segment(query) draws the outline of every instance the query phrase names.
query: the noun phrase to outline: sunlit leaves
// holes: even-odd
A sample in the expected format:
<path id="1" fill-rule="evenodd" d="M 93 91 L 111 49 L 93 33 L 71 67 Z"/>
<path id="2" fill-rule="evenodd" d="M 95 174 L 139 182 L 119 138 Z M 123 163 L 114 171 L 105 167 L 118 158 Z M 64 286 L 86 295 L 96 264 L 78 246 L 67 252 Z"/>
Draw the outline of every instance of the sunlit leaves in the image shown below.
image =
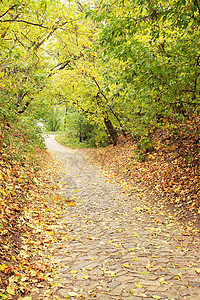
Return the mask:
<path id="1" fill-rule="evenodd" d="M 3 24 L 0 46 L 2 55 L 1 58 L 1 90 L 0 89 L 2 103 L 0 103 L 0 106 L 5 105 L 7 111 L 2 111 L 2 113 L 9 119 L 18 113 L 24 112 L 32 101 L 35 94 L 45 86 L 46 82 L 47 72 L 44 60 L 46 56 L 42 55 L 43 50 L 40 50 L 41 46 L 46 42 L 59 27 L 63 25 L 59 23 L 61 8 L 60 3 L 55 1 L 42 1 L 42 3 L 35 1 L 28 1 L 25 3 L 16 4 L 11 1 L 7 1 L 2 4 L 1 9 L 1 24 Z M 56 6 L 56 10 L 52 9 Z"/>
<path id="2" fill-rule="evenodd" d="M 109 74 L 104 77 L 105 81 L 105 85 L 111 87 L 115 81 L 117 87 L 117 91 L 110 89 L 113 95 L 115 106 L 121 117 L 130 131 L 140 135 L 147 135 L 151 129 L 162 124 L 158 118 L 162 115 L 164 119 L 171 114 L 181 115 L 188 110 L 198 111 L 198 105 L 199 97 L 197 83 L 199 71 L 198 55 L 199 56 L 198 44 L 199 26 L 197 22 L 198 14 L 197 8 L 190 3 L 186 5 L 179 1 L 163 2 L 159 7 L 157 2 L 152 4 L 149 0 L 144 3 L 140 1 L 127 2 L 123 5 L 110 1 L 101 4 L 90 12 L 90 16 L 96 20 L 103 23 L 99 36 L 99 45 L 104 53 L 104 61 L 109 62 L 114 60 L 118 61 L 117 67 L 110 68 Z M 120 69 L 120 63 L 125 65 Z M 109 5 L 112 9 L 106 10 Z"/>

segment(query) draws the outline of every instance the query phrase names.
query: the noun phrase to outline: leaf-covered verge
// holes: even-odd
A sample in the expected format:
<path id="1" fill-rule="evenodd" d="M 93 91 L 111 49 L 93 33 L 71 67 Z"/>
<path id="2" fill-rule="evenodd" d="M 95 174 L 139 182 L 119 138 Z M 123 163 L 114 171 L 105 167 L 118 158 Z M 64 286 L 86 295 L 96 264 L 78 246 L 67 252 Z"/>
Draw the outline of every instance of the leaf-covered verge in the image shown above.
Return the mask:
<path id="1" fill-rule="evenodd" d="M 49 263 L 49 252 L 47 251 L 54 237 L 54 229 L 50 226 L 55 226 L 55 219 L 58 219 L 61 212 L 57 205 L 62 208 L 61 200 L 55 191 L 59 187 L 55 185 L 53 187 L 50 179 L 55 167 L 54 159 L 45 151 L 43 143 L 39 146 L 41 139 L 32 133 L 30 138 L 30 132 L 19 121 L 16 129 L 16 124 L 7 123 L 1 121 L 0 178 L 0 299 L 23 299 L 27 300 L 42 299 L 54 299 L 51 297 L 53 286 L 52 280 L 53 268 L 53 262 Z"/>
<path id="2" fill-rule="evenodd" d="M 126 193 L 138 197 L 151 205 L 156 206 L 161 210 L 166 209 L 166 212 L 173 215 L 180 223 L 182 229 L 186 234 L 190 232 L 195 233 L 199 231 L 200 207 L 199 208 L 200 194 L 200 171 L 199 173 L 200 158 L 199 145 L 200 147 L 199 130 L 199 118 L 194 116 L 186 122 L 182 123 L 173 123 L 173 127 L 156 130 L 151 134 L 151 147 L 146 139 L 142 145 L 130 138 L 121 138 L 121 142 L 114 147 L 111 145 L 105 148 L 93 149 L 83 149 L 92 159 L 101 165 L 110 179 L 120 182 L 124 188 Z"/>

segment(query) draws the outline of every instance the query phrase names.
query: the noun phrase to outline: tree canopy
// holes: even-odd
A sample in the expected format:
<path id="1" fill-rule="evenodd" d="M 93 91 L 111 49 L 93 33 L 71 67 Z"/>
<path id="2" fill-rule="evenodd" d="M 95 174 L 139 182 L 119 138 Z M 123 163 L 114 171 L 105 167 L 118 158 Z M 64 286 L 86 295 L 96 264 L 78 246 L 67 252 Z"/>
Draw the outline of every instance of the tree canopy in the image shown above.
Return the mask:
<path id="1" fill-rule="evenodd" d="M 0 13 L 0 38 L 1 60 L 0 68 L 1 98 L 0 113 L 4 119 L 15 118 L 22 114 L 29 114 L 42 115 L 41 111 L 45 112 L 45 107 L 62 106 L 67 113 L 77 110 L 76 118 L 81 118 L 92 125 L 96 136 L 101 140 L 107 138 L 101 134 L 103 130 L 108 137 L 111 143 L 116 144 L 119 134 L 130 134 L 137 137 L 148 136 L 155 127 L 172 126 L 172 120 L 179 120 L 199 111 L 199 88 L 200 66 L 199 34 L 200 14 L 200 5 L 198 0 L 190 1 L 154 1 L 150 0 L 142 1 L 96 1 L 88 3 L 77 1 L 65 1 L 51 0 L 42 1 L 30 0 L 24 1 L 10 0 L 1 2 Z"/>

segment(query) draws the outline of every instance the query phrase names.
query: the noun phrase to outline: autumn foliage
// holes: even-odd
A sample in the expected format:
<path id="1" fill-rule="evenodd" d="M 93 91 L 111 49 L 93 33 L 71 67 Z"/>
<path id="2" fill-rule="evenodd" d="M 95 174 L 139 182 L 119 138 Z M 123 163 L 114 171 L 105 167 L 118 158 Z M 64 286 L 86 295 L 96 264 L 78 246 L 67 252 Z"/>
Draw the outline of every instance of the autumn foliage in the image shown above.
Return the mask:
<path id="1" fill-rule="evenodd" d="M 179 123 L 175 122 L 173 125 L 174 129 L 155 130 L 151 135 L 151 139 L 153 148 L 141 149 L 137 141 L 133 141 L 132 136 L 126 139 L 121 138 L 119 144 L 114 147 L 111 145 L 107 147 L 99 149 L 86 149 L 85 151 L 107 171 L 107 176 L 116 180 L 124 186 L 126 193 L 133 195 L 137 195 L 138 197 L 163 209 L 164 207 L 175 215 L 176 219 L 192 228 L 199 229 L 199 220 L 200 212 L 199 208 L 200 190 L 200 179 L 199 166 L 200 162 L 199 143 L 199 118 L 193 116 L 187 122 Z M 143 154 L 138 157 L 138 148 L 140 148 L 139 154 Z"/>
<path id="2" fill-rule="evenodd" d="M 34 203 L 42 193 L 41 189 L 42 183 L 42 179 L 40 173 L 41 167 L 45 165 L 45 151 L 28 138 L 27 132 L 19 131 L 14 124 L 1 121 L 0 159 L 0 288 L 0 299 L 19 299 L 18 295 L 25 295 L 29 293 L 31 284 L 33 284 L 35 277 L 39 281 L 44 280 L 41 271 L 48 271 L 48 266 L 43 264 L 39 259 L 36 263 L 33 252 L 34 253 L 41 243 L 41 240 L 32 240 L 32 228 L 30 225 L 31 213 L 29 216 L 28 212 L 31 208 L 33 212 Z"/>

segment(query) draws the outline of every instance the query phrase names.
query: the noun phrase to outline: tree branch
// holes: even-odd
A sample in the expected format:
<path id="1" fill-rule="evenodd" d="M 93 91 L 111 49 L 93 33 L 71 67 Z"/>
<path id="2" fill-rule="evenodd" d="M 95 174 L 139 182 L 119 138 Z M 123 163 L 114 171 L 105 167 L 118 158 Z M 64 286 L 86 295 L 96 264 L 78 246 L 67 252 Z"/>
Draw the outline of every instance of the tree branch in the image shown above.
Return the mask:
<path id="1" fill-rule="evenodd" d="M 33 50 L 36 51 L 45 41 L 49 39 L 58 28 L 54 28 L 47 36 L 48 37 L 45 37 L 42 41 L 37 43 L 34 47 Z"/>
<path id="2" fill-rule="evenodd" d="M 72 60 L 68 60 L 64 62 L 62 62 L 60 63 L 50 70 L 51 71 L 55 70 L 53 69 L 61 70 L 65 68 L 67 66 L 68 66 L 71 61 Z"/>
<path id="3" fill-rule="evenodd" d="M 18 111 L 18 114 L 20 114 L 24 113 L 30 104 L 31 102 L 31 100 L 30 100 L 26 102 L 20 111 Z"/>
<path id="4" fill-rule="evenodd" d="M 0 14 L 0 18 L 4 17 L 8 12 L 18 6 L 16 5 L 11 6 L 9 9 L 8 8 L 6 12 L 1 15 Z"/>
<path id="5" fill-rule="evenodd" d="M 97 79 L 93 76 L 92 78 L 95 83 L 97 86 L 99 90 L 99 92 L 104 98 L 105 99 L 110 110 L 117 120 L 118 121 L 121 128 L 122 134 L 123 132 L 123 134 L 125 138 L 127 134 L 126 133 L 121 122 L 121 121 L 117 115 L 113 110 L 111 106 L 109 105 L 108 104 L 108 100 L 104 93 L 102 92 L 100 86 L 96 80 Z"/>
<path id="6" fill-rule="evenodd" d="M 10 23 L 12 22 L 23 23 L 27 23 L 25 24 L 41 27 L 46 29 L 50 29 L 50 28 L 41 24 L 39 24 L 23 20 L 14 20 L 10 19 L 12 20 L 0 20 L 1 23 L 10 22 Z"/>

